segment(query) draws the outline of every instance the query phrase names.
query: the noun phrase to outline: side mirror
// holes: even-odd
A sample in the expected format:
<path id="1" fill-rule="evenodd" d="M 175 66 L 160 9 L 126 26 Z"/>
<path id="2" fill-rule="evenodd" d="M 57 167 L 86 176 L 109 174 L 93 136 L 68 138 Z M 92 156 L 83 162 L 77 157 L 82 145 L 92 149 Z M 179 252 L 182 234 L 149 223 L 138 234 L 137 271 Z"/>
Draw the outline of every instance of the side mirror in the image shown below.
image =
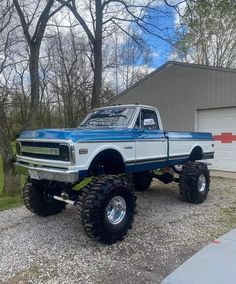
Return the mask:
<path id="1" fill-rule="evenodd" d="M 152 118 L 148 119 L 144 119 L 143 125 L 144 127 L 148 127 L 155 126 L 156 125 L 154 119 Z"/>

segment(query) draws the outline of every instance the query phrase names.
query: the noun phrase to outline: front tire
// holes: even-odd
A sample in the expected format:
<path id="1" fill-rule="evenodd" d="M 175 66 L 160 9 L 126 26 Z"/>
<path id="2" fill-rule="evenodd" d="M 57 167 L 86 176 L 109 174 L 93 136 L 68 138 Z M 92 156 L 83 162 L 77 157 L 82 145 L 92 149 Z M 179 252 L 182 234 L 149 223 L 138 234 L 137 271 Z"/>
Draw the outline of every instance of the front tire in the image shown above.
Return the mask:
<path id="1" fill-rule="evenodd" d="M 65 207 L 65 203 L 59 201 L 53 200 L 49 201 L 47 195 L 49 192 L 52 193 L 56 193 L 57 190 L 56 185 L 53 186 L 48 183 L 44 181 L 35 181 L 27 180 L 23 189 L 23 200 L 26 207 L 29 210 L 36 215 L 44 217 L 57 214 L 61 212 Z"/>
<path id="2" fill-rule="evenodd" d="M 136 200 L 132 188 L 125 177 L 112 175 L 110 176 L 104 176 L 99 178 L 95 178 L 89 186 L 91 188 L 84 198 L 81 212 L 84 229 L 87 235 L 91 238 L 99 242 L 106 244 L 111 244 L 117 241 L 122 240 L 132 226 L 136 205 Z"/>
<path id="3" fill-rule="evenodd" d="M 183 169 L 180 175 L 179 190 L 180 188 L 180 195 L 183 200 L 190 203 L 198 204 L 203 202 L 207 197 L 209 191 L 210 185 L 210 176 L 208 168 L 206 164 L 198 162 L 194 162 L 190 161 L 183 165 Z"/>

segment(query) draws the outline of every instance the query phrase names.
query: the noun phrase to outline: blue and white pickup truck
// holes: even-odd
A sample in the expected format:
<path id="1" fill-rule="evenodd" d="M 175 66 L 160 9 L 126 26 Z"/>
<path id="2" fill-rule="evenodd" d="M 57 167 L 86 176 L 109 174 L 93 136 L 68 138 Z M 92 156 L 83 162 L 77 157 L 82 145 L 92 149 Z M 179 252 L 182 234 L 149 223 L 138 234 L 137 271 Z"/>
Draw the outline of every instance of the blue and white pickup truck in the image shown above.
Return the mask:
<path id="1" fill-rule="evenodd" d="M 214 146 L 211 133 L 177 132 L 170 132 L 164 131 L 158 110 L 154 107 L 134 104 L 129 105 L 110 106 L 92 110 L 77 129 L 45 129 L 23 132 L 17 142 L 17 159 L 16 166 L 19 172 L 28 175 L 28 179 L 23 190 L 24 201 L 27 208 L 37 215 L 46 216 L 59 213 L 64 209 L 66 204 L 72 204 L 77 205 L 81 221 L 87 234 L 92 238 L 103 243 L 110 244 L 122 239 L 130 228 L 133 221 L 136 204 L 135 190 L 144 191 L 149 187 L 154 177 L 165 183 L 174 181 L 179 183 L 180 193 L 183 200 L 193 203 L 201 203 L 206 199 L 210 185 L 209 171 L 206 163 L 199 162 L 199 160 L 213 159 L 214 155 Z"/>

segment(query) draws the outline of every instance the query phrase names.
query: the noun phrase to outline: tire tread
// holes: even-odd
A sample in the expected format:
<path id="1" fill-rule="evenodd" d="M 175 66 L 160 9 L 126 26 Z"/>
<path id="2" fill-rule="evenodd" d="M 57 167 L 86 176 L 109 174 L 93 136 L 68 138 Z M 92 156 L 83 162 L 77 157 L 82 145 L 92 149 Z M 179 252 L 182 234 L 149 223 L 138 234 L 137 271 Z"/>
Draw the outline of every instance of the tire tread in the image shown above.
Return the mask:
<path id="1" fill-rule="evenodd" d="M 210 185 L 210 176 L 208 168 L 206 164 L 199 162 L 190 161 L 183 165 L 183 169 L 180 175 L 179 186 L 180 193 L 180 197 L 185 201 L 191 203 L 198 204 L 203 202 L 207 197 L 209 191 Z M 197 188 L 198 180 L 198 179 L 201 174 L 205 174 L 207 184 L 204 192 L 200 193 Z"/>
<path id="2" fill-rule="evenodd" d="M 23 200 L 25 205 L 28 210 L 37 215 L 40 216 L 44 217 L 57 214 L 61 212 L 66 207 L 65 203 L 59 201 L 47 202 L 43 195 L 43 191 L 45 190 L 45 184 L 44 184 L 40 182 L 35 182 L 28 180 L 27 180 L 23 189 Z"/>
<path id="3" fill-rule="evenodd" d="M 106 244 L 111 244 L 117 241 L 122 240 L 127 233 L 132 227 L 132 223 L 134 219 L 134 214 L 136 206 L 136 198 L 133 190 L 125 176 L 108 175 L 110 176 L 103 176 L 98 178 L 94 178 L 90 185 L 85 189 L 81 196 L 82 196 L 83 201 L 81 202 L 82 206 L 80 208 L 81 219 L 86 233 L 90 238 L 96 241 Z M 131 212 L 131 216 L 127 224 L 119 232 L 113 233 L 110 232 L 104 228 L 101 212 L 101 210 L 104 201 L 114 187 L 119 187 L 119 186 L 128 192 L 122 192 L 129 195 L 130 200 Z"/>

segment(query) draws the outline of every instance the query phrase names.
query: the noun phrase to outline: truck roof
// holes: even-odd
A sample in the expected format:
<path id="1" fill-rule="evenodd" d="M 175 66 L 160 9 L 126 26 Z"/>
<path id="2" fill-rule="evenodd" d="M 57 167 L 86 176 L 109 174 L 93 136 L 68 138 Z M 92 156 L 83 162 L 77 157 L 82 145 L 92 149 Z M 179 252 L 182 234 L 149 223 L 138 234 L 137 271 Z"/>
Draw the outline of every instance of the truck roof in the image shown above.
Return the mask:
<path id="1" fill-rule="evenodd" d="M 115 107 L 137 107 L 146 108 L 150 108 L 157 109 L 153 106 L 152 106 L 140 104 L 134 103 L 136 104 L 122 104 L 112 105 L 108 105 L 106 106 L 93 109 L 93 110 L 100 109 Z"/>

